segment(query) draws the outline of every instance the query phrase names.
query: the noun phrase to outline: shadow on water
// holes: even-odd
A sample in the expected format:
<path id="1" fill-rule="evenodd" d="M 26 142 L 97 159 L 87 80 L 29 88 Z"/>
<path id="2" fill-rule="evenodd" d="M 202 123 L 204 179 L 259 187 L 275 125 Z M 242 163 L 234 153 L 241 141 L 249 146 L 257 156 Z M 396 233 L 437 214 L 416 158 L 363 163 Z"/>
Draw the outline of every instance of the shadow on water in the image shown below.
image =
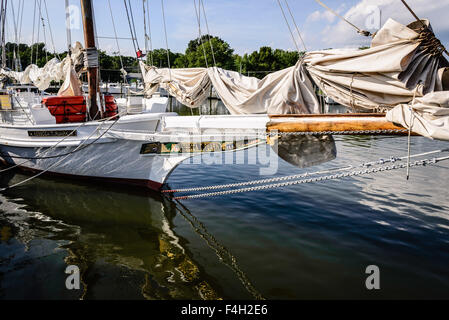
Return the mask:
<path id="1" fill-rule="evenodd" d="M 255 298 L 262 298 L 238 266 L 234 256 L 212 236 L 201 222 L 184 206 L 155 193 L 143 192 L 139 189 L 110 187 L 106 188 L 95 184 L 64 182 L 59 179 L 44 179 L 38 178 L 21 187 L 4 192 L 0 197 L 0 299 L 54 299 L 217 299 L 224 298 L 220 286 L 193 258 L 187 247 L 187 240 L 175 234 L 173 220 L 178 211 L 193 229 L 214 251 L 221 262 L 230 267 Z M 75 265 L 80 268 L 82 288 L 77 292 L 65 290 L 65 268 L 69 265 Z M 23 175 L 8 171 L 0 178 L 3 187 L 25 179 Z"/>

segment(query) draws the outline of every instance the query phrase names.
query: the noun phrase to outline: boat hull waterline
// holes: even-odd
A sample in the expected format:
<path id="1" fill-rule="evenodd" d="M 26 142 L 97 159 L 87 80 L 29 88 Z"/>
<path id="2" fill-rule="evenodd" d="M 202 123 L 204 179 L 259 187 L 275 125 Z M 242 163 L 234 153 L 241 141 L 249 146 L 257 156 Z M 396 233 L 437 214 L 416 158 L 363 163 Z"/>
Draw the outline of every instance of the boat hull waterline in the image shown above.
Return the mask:
<path id="1" fill-rule="evenodd" d="M 210 119 L 193 117 L 188 121 L 174 114 L 166 113 L 162 114 L 146 114 L 125 116 L 116 121 L 95 122 L 47 125 L 22 125 L 0 124 L 0 161 L 26 171 L 43 172 L 47 175 L 65 176 L 79 179 L 104 180 L 113 183 L 133 185 L 156 190 L 160 190 L 173 170 L 185 160 L 193 156 L 211 152 L 230 152 L 255 146 L 260 141 L 256 139 L 267 121 L 267 117 L 251 117 L 256 121 L 253 130 L 249 130 L 247 144 L 234 143 L 235 149 L 223 148 L 225 138 L 219 135 L 211 137 L 210 131 L 206 136 L 203 129 L 197 132 L 199 121 L 210 121 Z M 226 132 L 242 131 L 242 127 L 251 124 L 241 121 L 241 125 L 236 125 L 236 116 L 221 116 L 221 120 L 225 119 L 232 128 L 221 128 Z M 159 149 L 152 152 L 148 145 L 157 144 L 165 148 L 170 144 L 173 148 L 167 152 Z M 204 146 L 203 150 L 192 151 L 192 146 Z M 220 147 L 211 151 L 206 147 L 215 145 Z M 189 144 L 188 150 L 182 148 Z M 171 124 L 175 128 L 168 128 Z M 207 138 L 209 142 L 203 142 Z"/>
<path id="2" fill-rule="evenodd" d="M 22 125 L 0 124 L 0 161 L 29 171 L 44 172 L 51 175 L 68 176 L 80 179 L 107 180 L 112 183 L 135 185 L 155 190 L 160 190 L 173 170 L 186 159 L 204 152 L 210 152 L 209 146 L 219 145 L 213 152 L 231 152 L 252 147 L 264 142 L 261 135 L 274 129 L 284 132 L 300 131 L 312 129 L 319 131 L 337 129 L 322 124 L 331 123 L 340 123 L 339 130 L 382 129 L 400 129 L 400 127 L 387 123 L 380 115 L 349 116 L 338 116 L 338 122 L 330 115 L 313 116 L 281 117 L 263 115 L 182 117 L 169 113 L 150 113 L 146 114 L 124 116 L 117 121 L 94 122 L 50 125 Z M 246 130 L 245 144 L 236 143 L 236 139 L 244 139 L 238 133 Z M 229 139 L 228 134 L 235 134 L 233 144 L 225 144 Z M 216 136 L 210 133 L 211 129 L 216 130 Z M 310 127 L 311 123 L 320 127 Z M 205 142 L 204 137 L 213 142 Z M 182 150 L 186 144 L 188 150 Z M 340 127 L 343 120 L 344 128 Z M 200 146 L 198 151 L 195 146 Z"/>

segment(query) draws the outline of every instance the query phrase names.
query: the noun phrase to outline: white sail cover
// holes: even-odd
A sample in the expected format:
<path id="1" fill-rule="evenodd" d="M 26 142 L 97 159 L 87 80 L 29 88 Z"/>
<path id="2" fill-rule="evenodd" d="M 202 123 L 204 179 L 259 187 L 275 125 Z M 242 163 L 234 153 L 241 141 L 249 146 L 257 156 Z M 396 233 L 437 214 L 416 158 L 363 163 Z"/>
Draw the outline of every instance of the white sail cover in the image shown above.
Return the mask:
<path id="1" fill-rule="evenodd" d="M 69 72 L 72 68 L 72 62 L 74 63 L 80 59 L 83 54 L 82 50 L 82 46 L 78 41 L 72 49 L 72 55 L 65 58 L 60 62 L 56 57 L 47 62 L 45 66 L 41 68 L 34 64 L 30 65 L 22 72 L 18 72 L 2 69 L 0 69 L 0 77 L 7 77 L 11 79 L 14 79 L 21 84 L 33 84 L 40 90 L 46 90 L 50 85 L 52 81 L 58 81 L 65 80 L 66 76 L 71 74 Z"/>
<path id="2" fill-rule="evenodd" d="M 422 23 L 418 22 L 405 26 L 389 18 L 385 25 L 375 34 L 370 49 L 345 51 L 339 50 L 327 50 L 307 53 L 305 59 L 306 67 L 313 80 L 323 92 L 334 100 L 357 111 L 387 110 L 399 104 L 408 103 L 416 96 L 420 97 L 429 92 L 445 90 L 449 90 L 449 84 L 443 75 L 447 73 L 448 61 L 442 57 L 441 47 L 432 32 L 422 32 Z M 422 21 L 426 25 L 431 29 L 427 20 Z"/>
<path id="3" fill-rule="evenodd" d="M 411 131 L 432 139 L 449 140 L 449 91 L 441 91 L 427 94 L 424 97 L 416 98 L 414 103 L 399 105 L 387 112 L 386 119 L 390 121 L 411 129 Z"/>
<path id="4" fill-rule="evenodd" d="M 147 66 L 141 62 L 141 67 L 145 85 L 146 94 L 151 95 L 161 87 L 166 90 L 180 102 L 193 108 L 201 105 L 210 94 L 211 85 L 213 85 L 216 91 L 231 114 L 258 114 L 262 113 L 277 114 L 319 113 L 320 108 L 313 85 L 300 60 L 295 66 L 270 74 L 261 80 L 253 77 L 247 77 L 233 71 L 229 71 L 215 67 L 209 68 L 159 69 Z"/>

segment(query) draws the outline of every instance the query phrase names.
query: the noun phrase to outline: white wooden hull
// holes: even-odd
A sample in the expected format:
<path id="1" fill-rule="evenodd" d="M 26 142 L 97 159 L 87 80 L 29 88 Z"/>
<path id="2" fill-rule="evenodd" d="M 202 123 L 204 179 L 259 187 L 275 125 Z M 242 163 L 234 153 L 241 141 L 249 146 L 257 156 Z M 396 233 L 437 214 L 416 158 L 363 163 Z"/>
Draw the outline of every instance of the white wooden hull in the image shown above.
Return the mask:
<path id="1" fill-rule="evenodd" d="M 205 140 L 221 142 L 230 139 L 256 138 L 260 132 L 264 132 L 268 116 L 220 116 L 180 117 L 172 113 L 149 113 L 137 115 L 126 115 L 118 121 L 38 125 L 32 123 L 16 125 L 6 122 L 0 124 L 0 161 L 26 169 L 56 175 L 71 176 L 93 180 L 106 179 L 112 182 L 142 186 L 153 189 L 159 190 L 166 181 L 171 172 L 183 161 L 196 154 L 187 152 L 150 153 L 141 151 L 149 144 L 201 143 Z M 241 138 L 243 130 L 248 134 Z M 68 135 L 75 130 L 77 135 Z"/>
<path id="2" fill-rule="evenodd" d="M 145 186 L 157 190 L 163 185 L 171 171 L 189 156 L 159 155 L 155 154 L 147 155 L 141 154 L 142 145 L 146 143 L 145 138 L 140 136 L 131 138 L 112 136 L 107 131 L 112 128 L 121 132 L 155 132 L 160 122 L 162 115 L 158 114 L 149 114 L 138 116 L 129 116 L 121 118 L 118 122 L 92 122 L 83 124 L 77 123 L 53 125 L 20 125 L 0 124 L 0 160 L 10 165 L 16 165 L 20 168 L 35 171 L 44 171 L 49 174 L 72 176 L 80 178 L 99 179 L 107 179 L 112 182 Z M 75 136 L 67 136 L 72 131 L 77 131 Z M 57 137 L 53 134 L 57 132 Z"/>
<path id="3" fill-rule="evenodd" d="M 142 186 L 156 190 L 160 189 L 174 168 L 189 157 L 185 156 L 141 155 L 142 141 L 117 140 L 103 143 L 96 143 L 77 152 L 76 147 L 46 148 L 15 147 L 2 145 L 1 150 L 2 154 L 1 159 L 11 165 L 19 165 L 21 168 L 39 172 L 44 171 L 49 174 L 61 175 L 94 180 L 104 179 L 116 183 Z M 65 154 L 75 151 L 62 162 L 60 158 L 38 159 L 29 161 L 15 157 L 37 158 Z"/>

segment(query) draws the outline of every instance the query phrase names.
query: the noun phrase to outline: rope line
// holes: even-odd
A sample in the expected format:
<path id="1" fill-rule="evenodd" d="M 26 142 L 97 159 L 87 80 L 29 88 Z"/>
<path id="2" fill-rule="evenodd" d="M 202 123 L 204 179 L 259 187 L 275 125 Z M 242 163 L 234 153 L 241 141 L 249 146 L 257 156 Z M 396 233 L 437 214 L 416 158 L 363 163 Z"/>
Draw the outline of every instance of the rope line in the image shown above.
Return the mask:
<path id="1" fill-rule="evenodd" d="M 148 37 L 150 49 L 150 63 L 152 67 L 154 65 L 153 56 L 153 48 L 152 39 L 151 26 L 150 13 L 149 4 L 150 0 L 146 0 L 147 2 L 147 10 L 148 28 L 148 33 L 146 36 Z"/>
<path id="2" fill-rule="evenodd" d="M 168 38 L 166 24 L 165 12 L 164 5 L 164 0 L 161 0 L 161 7 L 163 19 L 163 23 L 165 38 L 166 46 L 167 58 L 169 73 L 170 83 L 172 79 L 171 76 L 171 67 L 169 51 Z"/>
<path id="3" fill-rule="evenodd" d="M 206 228 L 203 223 L 196 218 L 183 204 L 178 201 L 175 202 L 184 209 L 182 211 L 176 204 L 175 207 L 181 215 L 191 226 L 194 230 L 206 243 L 216 254 L 220 261 L 230 268 L 237 276 L 247 291 L 257 300 L 265 300 L 265 298 L 261 295 L 248 278 L 244 271 L 243 272 L 237 263 L 237 259 L 235 257 L 227 248 L 220 244 L 214 236 L 208 232 Z"/>
<path id="4" fill-rule="evenodd" d="M 283 16 L 288 28 L 295 46 L 298 52 L 299 54 L 300 52 L 300 50 L 293 33 L 287 18 L 283 7 L 282 6 L 280 0 L 277 0 L 279 7 L 281 10 Z"/>
<path id="5" fill-rule="evenodd" d="M 349 177 L 360 176 L 374 173 L 383 172 L 406 168 L 407 164 L 395 165 L 390 166 L 378 167 L 370 169 L 361 170 L 350 172 L 333 175 L 323 176 L 315 178 L 296 180 L 293 181 L 275 184 L 271 184 L 254 187 L 237 189 L 217 192 L 197 194 L 193 195 L 176 197 L 173 199 L 180 200 L 195 199 L 225 195 L 234 194 L 279 188 L 296 185 L 303 184 L 327 181 Z M 432 165 L 442 161 L 449 160 L 449 156 L 444 157 L 416 161 L 410 164 L 410 167 L 414 167 Z"/>
<path id="6" fill-rule="evenodd" d="M 214 50 L 213 44 L 211 40 L 211 34 L 209 29 L 207 17 L 205 8 L 203 0 L 200 0 L 203 11 L 203 13 L 206 25 L 206 28 L 208 36 L 209 43 L 211 48 L 212 56 L 215 68 L 217 66 L 216 63 L 215 55 Z"/>
<path id="7" fill-rule="evenodd" d="M 367 31 L 363 30 L 359 28 L 355 25 L 339 14 L 335 11 L 319 0 L 314 0 L 323 7 L 328 10 L 343 21 L 345 22 L 357 30 L 358 33 L 364 36 L 371 36 L 371 33 Z"/>
<path id="8" fill-rule="evenodd" d="M 47 2 L 48 1 L 44 0 L 44 4 L 46 13 L 49 30 L 52 44 L 54 53 L 58 60 L 61 60 L 59 55 L 56 51 L 55 43 L 54 41 L 52 29 L 51 25 L 48 11 Z"/>
<path id="9" fill-rule="evenodd" d="M 129 15 L 128 5 L 126 0 L 123 0 L 124 2 L 125 9 L 127 17 L 129 27 L 133 44 L 134 50 L 137 54 L 136 40 L 136 36 L 133 31 L 133 27 L 131 22 L 130 13 Z"/>
<path id="10" fill-rule="evenodd" d="M 288 10 L 295 27 L 299 37 L 303 45 L 305 51 L 307 51 L 307 49 L 303 38 L 300 32 L 297 24 L 293 14 L 288 3 L 288 0 L 284 0 L 286 6 Z"/>
<path id="11" fill-rule="evenodd" d="M 124 71 L 125 71 L 119 43 L 118 38 L 116 27 L 111 5 L 110 0 L 108 0 L 108 5 L 110 13 L 112 25 L 113 25 L 113 29 L 115 37 L 116 44 L 117 46 L 118 52 L 121 68 L 122 73 L 124 81 L 125 83 L 126 81 L 126 75 Z"/>
<path id="12" fill-rule="evenodd" d="M 201 43 L 202 48 L 205 61 L 206 68 L 208 68 L 208 64 L 206 52 L 202 37 L 201 24 L 201 17 L 200 19 L 201 11 L 200 12 L 201 8 L 200 0 L 198 0 L 198 9 L 197 7 L 196 0 L 193 0 L 194 4 L 194 7 L 196 15 L 198 26 L 199 38 L 199 43 Z"/>
<path id="13" fill-rule="evenodd" d="M 352 165 L 340 168 L 336 168 L 322 171 L 308 172 L 301 174 L 257 180 L 247 181 L 238 183 L 217 185 L 203 187 L 187 188 L 183 189 L 167 190 L 163 190 L 162 193 L 179 193 L 192 192 L 212 190 L 232 188 L 244 186 L 261 184 L 268 183 L 291 180 L 295 179 L 324 174 L 335 173 L 335 172 L 346 171 L 357 168 L 357 167 L 366 168 L 376 165 L 381 165 L 389 162 L 394 163 L 398 161 L 402 161 L 409 158 L 409 156 L 402 157 L 392 157 L 389 159 L 384 159 L 382 158 L 376 161 L 369 162 L 363 163 L 357 166 L 352 166 Z M 411 154 L 410 158 L 415 158 L 429 155 L 438 153 L 449 152 L 449 148 L 447 149 L 443 149 L 412 155 Z"/>

